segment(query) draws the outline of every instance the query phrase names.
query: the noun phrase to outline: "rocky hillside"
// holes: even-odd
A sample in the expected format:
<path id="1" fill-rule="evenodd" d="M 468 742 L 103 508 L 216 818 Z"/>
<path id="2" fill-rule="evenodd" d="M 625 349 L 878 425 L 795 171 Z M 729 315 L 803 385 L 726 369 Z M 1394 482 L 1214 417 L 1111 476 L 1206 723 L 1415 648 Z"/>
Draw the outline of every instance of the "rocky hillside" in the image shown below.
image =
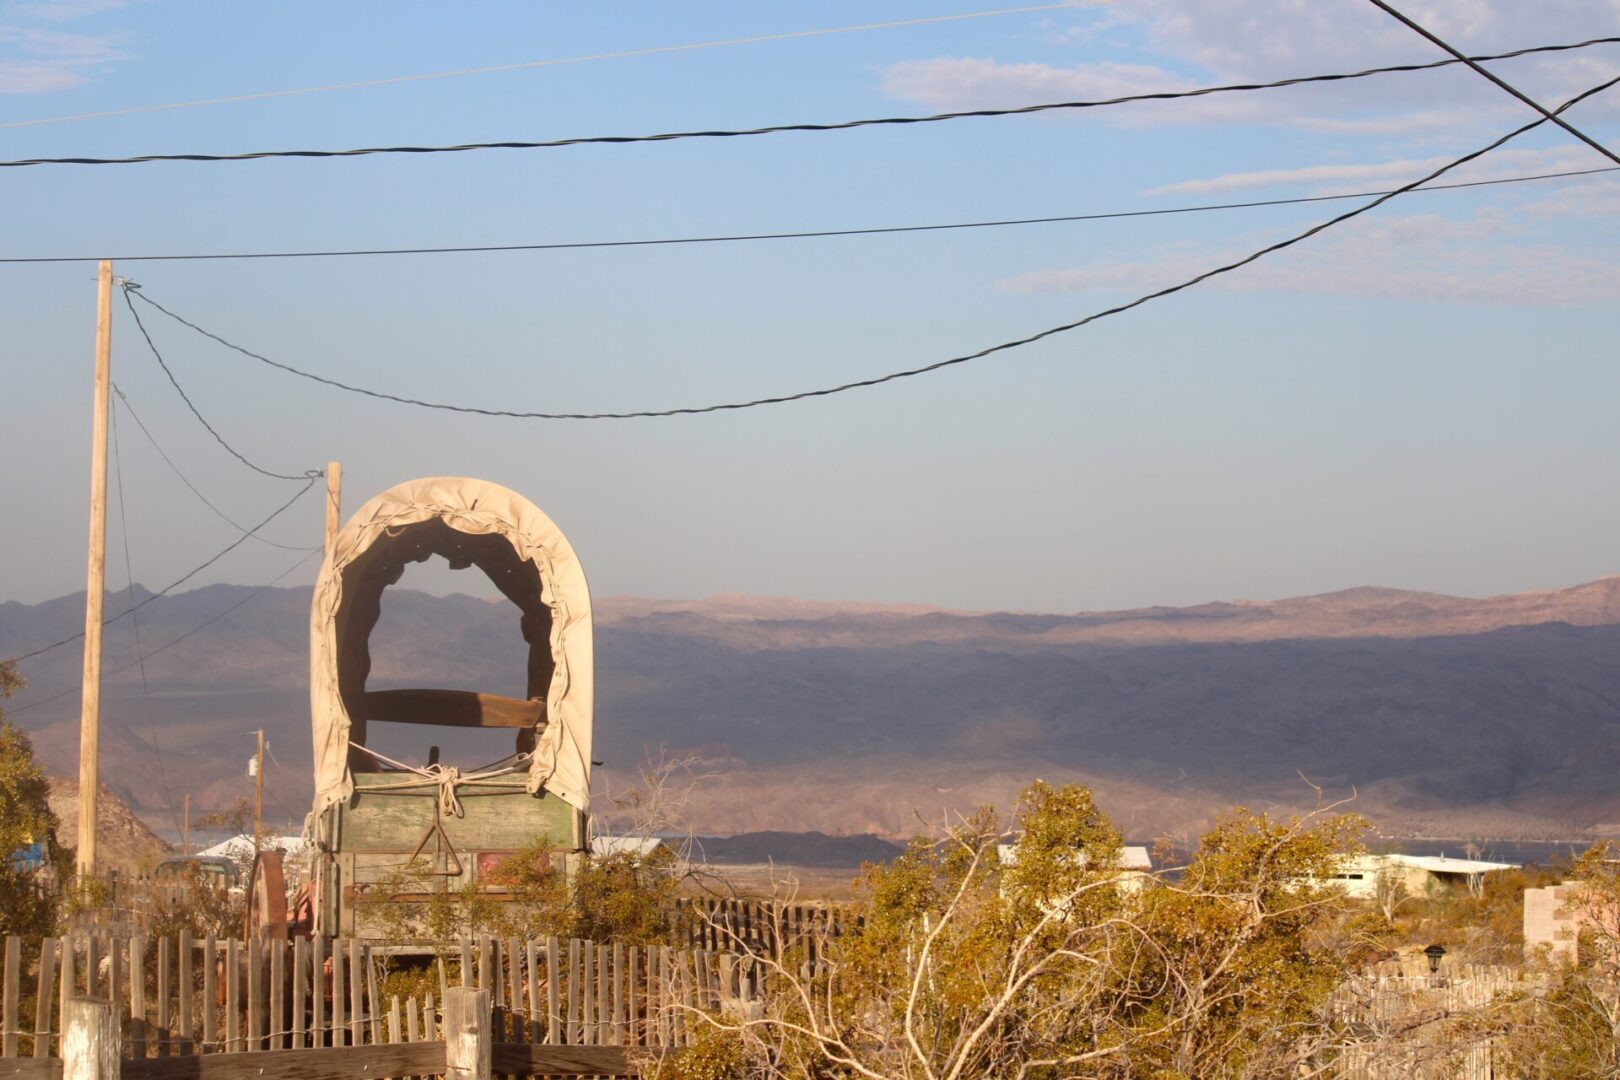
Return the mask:
<path id="1" fill-rule="evenodd" d="M 97 861 L 102 867 L 115 868 L 122 873 L 140 873 L 148 871 L 160 860 L 170 853 L 170 847 L 162 840 L 106 785 L 101 785 L 98 792 L 97 827 Z M 70 847 L 77 843 L 79 785 L 76 779 L 49 775 L 49 803 L 59 822 L 57 837 L 59 844 Z"/>
<path id="2" fill-rule="evenodd" d="M 690 801 L 691 827 L 704 834 L 773 830 L 908 835 L 925 819 L 991 802 L 1005 807 L 1030 778 L 1086 781 L 1134 837 L 1195 831 L 1232 802 L 1299 807 L 1316 796 L 1302 775 L 1334 796 L 1351 794 L 1386 833 L 1557 839 L 1620 831 L 1620 577 L 1566 589 L 1473 600 L 1374 587 L 1286 600 L 1078 614 L 976 613 L 924 608 L 735 597 L 683 602 L 611 597 L 598 602 L 596 755 L 608 761 L 602 779 L 621 786 L 649 750 L 695 754 L 706 777 Z M 145 642 L 177 643 L 147 661 L 151 700 L 142 700 L 128 629 L 108 630 L 103 754 L 106 783 L 150 816 L 189 789 L 198 808 L 227 805 L 245 792 L 251 728 L 268 730 L 267 813 L 295 824 L 308 804 L 307 589 L 252 591 L 218 585 L 155 602 L 142 612 Z M 523 646 L 506 604 L 391 590 L 373 644 L 373 686 L 445 686 L 521 693 Z M 7 705 L 52 771 L 71 771 L 77 748 L 77 652 L 63 648 L 24 667 L 31 687 Z M 41 605 L 0 604 L 0 656 L 75 630 L 82 596 Z M 436 738 L 450 759 L 480 764 L 510 749 L 510 733 L 390 730 L 388 752 L 419 757 Z"/>

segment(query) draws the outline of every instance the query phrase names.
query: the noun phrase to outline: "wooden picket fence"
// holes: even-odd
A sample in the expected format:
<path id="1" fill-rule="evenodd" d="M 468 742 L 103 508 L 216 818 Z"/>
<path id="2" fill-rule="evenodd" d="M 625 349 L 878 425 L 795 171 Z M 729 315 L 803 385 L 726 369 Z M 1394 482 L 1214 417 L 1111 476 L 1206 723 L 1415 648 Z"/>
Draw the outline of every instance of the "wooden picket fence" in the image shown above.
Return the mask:
<path id="1" fill-rule="evenodd" d="M 1443 1020 L 1468 1016 L 1507 996 L 1534 996 L 1546 990 L 1546 979 L 1512 967 L 1487 965 L 1457 965 L 1438 976 L 1391 963 L 1351 976 L 1330 1000 L 1330 1019 L 1346 1035 L 1346 1044 L 1331 1051 L 1333 1065 L 1325 1074 L 1335 1080 L 1419 1080 L 1431 1077 L 1452 1080 L 1491 1080 L 1496 1074 L 1495 1047 L 1488 1037 L 1467 1037 Z"/>
<path id="2" fill-rule="evenodd" d="M 819 960 L 827 943 L 844 933 L 856 920 L 839 904 L 786 903 L 772 900 L 712 897 L 682 897 L 677 902 L 677 926 L 689 948 L 746 953 L 779 961 L 793 949 L 803 949 L 812 964 Z"/>
<path id="3" fill-rule="evenodd" d="M 120 1020 L 124 1058 L 140 1061 L 204 1055 L 442 1042 L 442 1006 L 452 982 L 490 992 L 493 1042 L 558 1046 L 675 1048 L 689 1044 L 701 1023 L 698 1011 L 746 1010 L 759 998 L 761 972 L 749 956 L 711 950 L 611 945 L 575 939 L 461 941 L 428 960 L 440 992 L 383 1001 L 379 989 L 387 965 L 412 948 L 345 939 L 282 942 L 194 939 L 186 932 L 174 938 L 117 940 L 88 934 L 43 940 L 35 949 L 14 936 L 5 940 L 3 998 L 0 1002 L 0 1076 L 23 1074 L 3 1059 L 58 1057 L 70 998 L 88 996 L 109 1000 Z"/>

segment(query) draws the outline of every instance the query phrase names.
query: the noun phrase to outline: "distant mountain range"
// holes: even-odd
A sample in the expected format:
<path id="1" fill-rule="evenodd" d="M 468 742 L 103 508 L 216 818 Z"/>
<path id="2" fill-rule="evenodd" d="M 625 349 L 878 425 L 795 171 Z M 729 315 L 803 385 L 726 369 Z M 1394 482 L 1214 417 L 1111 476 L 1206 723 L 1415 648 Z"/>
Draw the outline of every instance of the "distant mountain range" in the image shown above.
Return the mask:
<path id="1" fill-rule="evenodd" d="M 1620 577 L 1569 588 L 1476 600 L 1370 587 L 1296 599 L 1075 614 L 973 613 L 921 607 L 725 596 L 690 602 L 611 597 L 597 601 L 598 749 L 606 789 L 621 789 L 650 751 L 686 754 L 703 777 L 687 804 L 693 829 L 704 834 L 777 830 L 903 836 L 944 815 L 989 802 L 1005 808 L 1032 777 L 1089 782 L 1132 838 L 1191 835 L 1231 803 L 1290 808 L 1312 804 L 1318 784 L 1331 799 L 1347 795 L 1388 834 L 1554 840 L 1620 832 Z M 107 628 L 103 780 L 153 821 L 166 821 L 186 790 L 198 807 L 221 806 L 246 793 L 252 729 L 268 731 L 267 809 L 279 818 L 300 818 L 310 799 L 307 660 L 309 590 L 213 586 L 155 601 L 141 611 L 141 639 L 147 653 L 191 634 L 146 660 L 144 696 L 129 619 Z M 446 686 L 521 693 L 524 656 L 515 611 L 495 601 L 390 590 L 373 644 L 373 686 Z M 52 772 L 72 774 L 77 752 L 79 648 L 69 645 L 23 665 L 31 687 L 7 704 Z M 81 627 L 83 594 L 32 605 L 0 604 L 0 656 L 24 652 Z M 442 732 L 446 758 L 477 764 L 507 752 L 511 734 Z M 397 729 L 386 747 L 397 755 L 425 755 L 427 729 Z"/>

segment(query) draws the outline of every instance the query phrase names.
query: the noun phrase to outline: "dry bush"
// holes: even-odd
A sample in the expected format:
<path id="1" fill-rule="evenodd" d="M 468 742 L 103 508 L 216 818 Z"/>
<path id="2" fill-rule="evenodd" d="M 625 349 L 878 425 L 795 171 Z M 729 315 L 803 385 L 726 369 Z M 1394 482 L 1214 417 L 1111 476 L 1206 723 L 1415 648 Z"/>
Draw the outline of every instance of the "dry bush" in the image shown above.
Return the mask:
<path id="1" fill-rule="evenodd" d="M 816 942 L 821 961 L 811 966 L 808 950 L 754 960 L 764 974 L 764 999 L 692 1017 L 711 1031 L 703 1060 L 732 1062 L 723 1075 L 741 1077 L 1112 1077 L 1197 1078 L 1296 1076 L 1323 1047 L 1323 1005 L 1340 981 L 1346 963 L 1322 931 L 1344 910 L 1342 894 L 1316 885 L 1355 844 L 1364 823 L 1330 808 L 1286 823 L 1237 810 L 1207 835 L 1176 883 L 1164 878 L 1139 889 L 1117 869 L 1120 836 L 1084 788 L 1036 783 L 1024 793 L 1013 823 L 1021 833 L 1016 865 L 1002 866 L 995 847 L 1005 828 L 988 809 L 914 844 L 890 866 L 869 868 L 859 886 L 853 927 L 837 940 Z M 690 1052 L 681 1050 L 647 1066 L 657 1076 L 690 1076 Z"/>

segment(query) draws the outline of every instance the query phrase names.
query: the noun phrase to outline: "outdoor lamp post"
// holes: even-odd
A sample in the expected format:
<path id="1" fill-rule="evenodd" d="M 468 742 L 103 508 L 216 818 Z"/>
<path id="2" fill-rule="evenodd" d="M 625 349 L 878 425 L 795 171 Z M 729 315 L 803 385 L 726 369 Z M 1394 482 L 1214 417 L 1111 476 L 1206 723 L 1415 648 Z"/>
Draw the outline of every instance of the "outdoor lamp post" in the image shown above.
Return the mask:
<path id="1" fill-rule="evenodd" d="M 1429 946 L 1424 950 L 1424 954 L 1427 958 L 1431 974 L 1437 974 L 1441 960 L 1446 955 L 1447 951 L 1443 945 L 1436 943 Z"/>

